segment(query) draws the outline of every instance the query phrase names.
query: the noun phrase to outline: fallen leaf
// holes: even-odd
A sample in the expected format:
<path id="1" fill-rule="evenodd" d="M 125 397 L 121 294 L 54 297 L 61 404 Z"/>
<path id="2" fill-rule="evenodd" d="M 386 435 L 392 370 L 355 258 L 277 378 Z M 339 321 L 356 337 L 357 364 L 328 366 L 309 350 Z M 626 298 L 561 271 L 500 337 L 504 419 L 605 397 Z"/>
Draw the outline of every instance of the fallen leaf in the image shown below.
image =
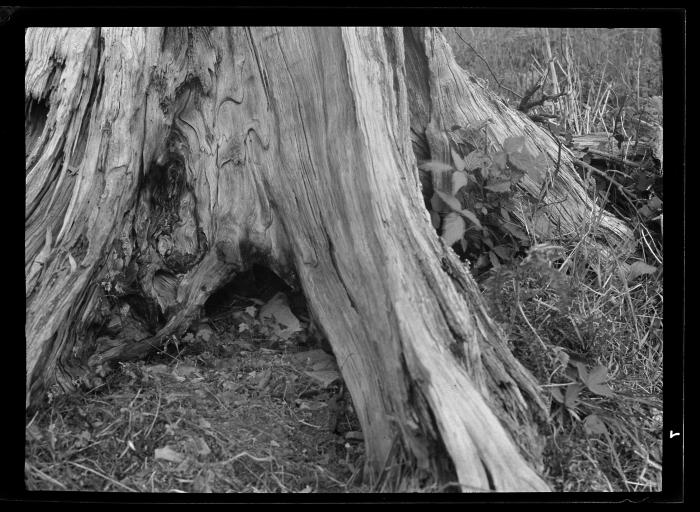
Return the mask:
<path id="1" fill-rule="evenodd" d="M 193 438 L 195 445 L 196 453 L 201 456 L 205 456 L 211 453 L 211 449 L 203 438 L 199 437 L 195 437 Z"/>
<path id="2" fill-rule="evenodd" d="M 272 297 L 260 310 L 260 319 L 270 319 L 274 320 L 273 333 L 285 340 L 295 333 L 301 331 L 301 325 L 299 321 L 289 308 L 287 296 L 283 292 L 279 292 Z"/>
<path id="3" fill-rule="evenodd" d="M 175 368 L 172 373 L 175 375 L 182 377 L 186 377 L 196 370 L 196 368 L 192 366 L 186 365 L 182 365 Z"/>
<path id="4" fill-rule="evenodd" d="M 246 308 L 245 307 L 245 312 L 250 316 L 254 318 L 255 318 L 256 312 L 257 312 L 257 308 L 256 307 L 252 305 Z"/>
<path id="5" fill-rule="evenodd" d="M 317 363 L 321 361 L 330 361 L 332 364 L 334 360 L 334 357 L 320 349 L 315 349 L 309 351 L 301 352 L 291 355 L 291 359 L 295 364 L 299 364 L 311 367 Z"/>
<path id="6" fill-rule="evenodd" d="M 204 493 L 212 493 L 211 482 L 214 478 L 214 474 L 212 470 L 207 470 L 195 478 L 193 485 L 195 492 Z"/>
<path id="7" fill-rule="evenodd" d="M 151 373 L 161 374 L 170 372 L 169 371 L 168 366 L 164 364 L 159 364 L 157 365 L 150 366 L 146 366 L 145 365 L 144 370 Z"/>
<path id="8" fill-rule="evenodd" d="M 331 357 L 319 360 L 315 362 L 311 365 L 311 369 L 314 371 L 337 370 L 337 365 L 335 360 Z"/>
<path id="9" fill-rule="evenodd" d="M 298 410 L 305 410 L 314 411 L 319 410 L 327 406 L 327 404 L 323 402 L 319 401 L 307 401 L 302 400 L 298 401 Z"/>
<path id="10" fill-rule="evenodd" d="M 159 459 L 166 460 L 170 462 L 179 463 L 185 460 L 185 456 L 169 447 L 170 446 L 166 446 L 162 448 L 156 448 L 154 453 L 155 459 Z"/>
<path id="11" fill-rule="evenodd" d="M 326 388 L 327 387 L 337 380 L 341 378 L 341 376 L 339 372 L 332 370 L 326 370 L 322 371 L 308 371 L 304 373 L 309 376 L 315 380 L 321 383 L 322 387 Z"/>
<path id="12" fill-rule="evenodd" d="M 257 386 L 258 389 L 262 389 L 265 388 L 270 381 L 272 373 L 272 369 L 268 369 L 264 372 L 263 372 L 258 381 Z"/>
<path id="13" fill-rule="evenodd" d="M 243 340 L 235 340 L 234 339 L 233 344 L 239 347 L 243 350 L 252 351 L 254 351 L 255 347 L 250 343 Z"/>

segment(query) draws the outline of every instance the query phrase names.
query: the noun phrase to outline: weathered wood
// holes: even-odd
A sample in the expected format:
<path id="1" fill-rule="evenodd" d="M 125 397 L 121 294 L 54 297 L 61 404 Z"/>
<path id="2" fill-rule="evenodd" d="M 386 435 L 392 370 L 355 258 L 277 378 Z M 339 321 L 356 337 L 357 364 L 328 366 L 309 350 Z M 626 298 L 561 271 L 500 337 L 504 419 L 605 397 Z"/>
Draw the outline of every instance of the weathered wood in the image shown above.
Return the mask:
<path id="1" fill-rule="evenodd" d="M 366 439 L 368 478 L 377 478 L 391 456 L 401 456 L 440 482 L 456 479 L 472 490 L 548 490 L 537 470 L 543 444 L 536 427 L 547 415 L 536 383 L 508 351 L 502 331 L 491 321 L 476 284 L 454 253 L 437 238 L 423 204 L 414 150 L 444 154 L 443 131 L 453 119 L 468 124 L 495 115 L 494 142 L 524 132 L 551 155 L 556 145 L 548 136 L 476 87 L 456 65 L 440 33 L 430 30 L 382 28 L 257 28 L 157 28 L 27 29 L 26 38 L 27 159 L 25 232 L 27 404 L 31 405 L 53 383 L 67 390 L 109 361 L 141 357 L 168 336 L 182 334 L 214 292 L 255 263 L 266 265 L 291 285 L 303 290 L 314 319 L 330 342 L 357 409 Z M 551 211 L 567 226 L 593 206 L 584 194 Z M 625 226 L 605 216 L 606 228 L 622 240 Z M 539 183 L 525 183 L 525 191 L 538 190 Z"/>
<path id="2" fill-rule="evenodd" d="M 416 48 L 413 52 L 415 61 L 408 74 L 409 88 L 420 98 L 414 99 L 411 128 L 416 140 L 423 133 L 431 158 L 445 162 L 452 162 L 450 141 L 444 130 L 455 125 L 471 129 L 478 127 L 487 134 L 487 144 L 492 151 L 500 150 L 506 138 L 525 135 L 527 150 L 534 155 L 542 153 L 549 157 L 549 171 L 537 179 L 528 173 L 519 183 L 523 193 L 516 201 L 518 205 L 513 213 L 524 223 L 532 213 L 531 198 L 537 198 L 545 181 L 548 188 L 546 204 L 537 206 L 538 215 L 545 215 L 549 222 L 536 223 L 533 227 L 537 235 L 545 239 L 570 236 L 587 224 L 592 212 L 600 213 L 598 229 L 607 242 L 595 249 L 612 263 L 617 256 L 629 251 L 633 242 L 630 228 L 624 222 L 599 208 L 588 194 L 581 178 L 575 170 L 571 151 L 561 146 L 553 136 L 522 113 L 510 108 L 497 96 L 483 87 L 470 73 L 457 65 L 446 39 L 435 29 L 413 28 L 407 40 Z"/>
<path id="3" fill-rule="evenodd" d="M 572 140 L 572 152 L 579 158 L 588 153 L 596 159 L 613 161 L 631 167 L 640 167 L 638 162 L 653 158 L 663 159 L 662 143 L 663 144 L 661 126 L 655 129 L 656 137 L 642 140 L 629 139 L 618 146 L 618 142 L 611 135 L 604 133 L 594 133 L 586 135 L 574 136 Z"/>

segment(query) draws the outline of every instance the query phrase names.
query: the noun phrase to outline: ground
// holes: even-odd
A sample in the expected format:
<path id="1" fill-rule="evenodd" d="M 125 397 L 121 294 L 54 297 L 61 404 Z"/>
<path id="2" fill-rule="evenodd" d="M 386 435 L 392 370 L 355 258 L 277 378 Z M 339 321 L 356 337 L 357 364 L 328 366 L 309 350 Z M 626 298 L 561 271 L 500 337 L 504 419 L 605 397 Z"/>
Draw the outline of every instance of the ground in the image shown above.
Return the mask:
<path id="1" fill-rule="evenodd" d="M 222 312 L 201 323 L 190 333 L 147 361 L 121 363 L 104 378 L 104 386 L 89 392 L 58 396 L 33 417 L 28 417 L 25 471 L 28 490 L 138 491 L 151 492 L 342 492 L 361 490 L 364 443 L 357 418 L 339 375 L 334 357 L 324 350 L 303 322 L 292 336 L 270 318 L 260 319 L 260 301 L 233 297 Z"/>

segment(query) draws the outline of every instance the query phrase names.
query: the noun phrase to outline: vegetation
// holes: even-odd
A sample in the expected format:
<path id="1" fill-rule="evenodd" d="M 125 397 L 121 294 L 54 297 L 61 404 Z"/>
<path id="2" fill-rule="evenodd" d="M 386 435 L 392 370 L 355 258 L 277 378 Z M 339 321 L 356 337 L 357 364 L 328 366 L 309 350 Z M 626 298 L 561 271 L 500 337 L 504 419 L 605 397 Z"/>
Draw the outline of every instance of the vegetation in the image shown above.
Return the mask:
<path id="1" fill-rule="evenodd" d="M 566 240 L 538 240 L 525 234 L 534 232 L 525 225 L 523 230 L 511 225 L 507 205 L 514 188 L 487 191 L 487 195 L 468 194 L 482 225 L 465 232 L 456 249 L 471 261 L 496 318 L 503 325 L 517 357 L 534 373 L 542 386 L 550 390 L 553 420 L 547 448 L 547 472 L 558 491 L 661 491 L 661 468 L 663 337 L 662 169 L 657 161 L 648 167 L 651 178 L 641 183 L 638 168 L 604 162 L 591 177 L 591 193 L 634 226 L 638 244 L 637 261 L 591 267 L 591 254 L 581 251 L 586 240 L 597 237 L 596 218 Z M 464 28 L 445 30 L 459 62 L 486 81 L 516 108 L 532 85 L 547 75 L 548 93 L 567 92 L 565 96 L 537 107 L 536 112 L 548 114 L 565 130 L 576 135 L 599 131 L 612 134 L 616 128 L 634 138 L 636 121 L 662 123 L 661 94 L 660 34 L 653 29 L 604 29 Z M 514 185 L 527 167 L 519 167 L 497 153 L 482 168 L 521 172 L 509 178 Z M 559 83 L 553 84 L 548 67 L 547 48 L 549 44 Z M 483 173 L 475 172 L 472 189 L 483 190 Z M 451 241 L 453 232 L 451 223 L 441 233 Z M 530 217 L 532 223 L 542 221 L 536 214 Z M 537 169 L 534 158 L 529 169 Z"/>
<path id="2" fill-rule="evenodd" d="M 490 313 L 507 335 L 509 347 L 545 391 L 550 419 L 542 434 L 547 439 L 542 474 L 554 491 L 661 491 L 663 356 L 663 214 L 662 162 L 652 154 L 626 153 L 628 148 L 648 138 L 647 126 L 662 124 L 659 34 L 649 30 L 461 28 L 444 30 L 459 61 L 511 104 L 547 126 L 563 148 L 575 152 L 590 196 L 633 226 L 638 247 L 632 261 L 594 253 L 587 242 L 602 238 L 595 215 L 565 237 L 543 239 L 541 207 L 548 199 L 546 186 L 524 211 L 514 211 L 521 181 L 528 174 L 556 173 L 543 156 L 529 153 L 521 136 L 507 139 L 500 151 L 489 151 L 484 127 L 451 127 L 451 162 L 420 161 L 419 169 L 450 184 L 450 192 L 432 191 L 426 201 L 435 230 L 469 267 L 487 300 Z M 199 492 L 287 492 L 454 491 L 456 486 L 436 486 L 410 465 L 387 467 L 382 479 L 371 488 L 361 483 L 363 460 L 362 434 L 353 406 L 333 363 L 321 354 L 322 341 L 307 321 L 291 336 L 280 335 L 280 327 L 259 316 L 261 276 L 248 283 L 249 296 L 231 296 L 207 313 L 215 332 L 205 336 L 196 326 L 183 338 L 173 336 L 169 345 L 150 359 L 105 370 L 102 380 L 87 393 L 70 395 L 50 394 L 43 410 L 27 418 L 25 477 L 28 489 Z M 604 155 L 574 149 L 572 136 L 602 132 L 615 142 Z M 293 313 L 305 322 L 308 313 L 300 305 Z M 314 361 L 293 356 L 295 352 L 320 358 Z"/>

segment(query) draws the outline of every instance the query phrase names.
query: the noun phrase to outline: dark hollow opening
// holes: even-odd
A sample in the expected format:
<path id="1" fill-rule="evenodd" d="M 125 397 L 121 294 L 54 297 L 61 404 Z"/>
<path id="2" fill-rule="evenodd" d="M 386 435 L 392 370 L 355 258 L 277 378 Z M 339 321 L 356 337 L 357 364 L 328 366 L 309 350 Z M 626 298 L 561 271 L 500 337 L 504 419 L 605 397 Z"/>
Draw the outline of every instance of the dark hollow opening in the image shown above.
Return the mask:
<path id="1" fill-rule="evenodd" d="M 296 292 L 271 270 L 266 266 L 255 264 L 247 271 L 239 273 L 229 282 L 212 294 L 204 305 L 204 316 L 209 317 L 216 316 L 228 310 L 235 305 L 244 302 L 248 303 L 252 300 L 266 302 L 278 292 L 282 292 L 286 294 L 289 300 L 290 309 L 298 317 L 308 318 L 306 303 L 303 293 Z"/>
<path id="2" fill-rule="evenodd" d="M 45 99 L 39 100 L 32 98 L 27 101 L 25 111 L 25 146 L 27 155 L 31 152 L 36 141 L 43 131 L 45 126 L 48 114 L 50 109 L 48 103 Z"/>

